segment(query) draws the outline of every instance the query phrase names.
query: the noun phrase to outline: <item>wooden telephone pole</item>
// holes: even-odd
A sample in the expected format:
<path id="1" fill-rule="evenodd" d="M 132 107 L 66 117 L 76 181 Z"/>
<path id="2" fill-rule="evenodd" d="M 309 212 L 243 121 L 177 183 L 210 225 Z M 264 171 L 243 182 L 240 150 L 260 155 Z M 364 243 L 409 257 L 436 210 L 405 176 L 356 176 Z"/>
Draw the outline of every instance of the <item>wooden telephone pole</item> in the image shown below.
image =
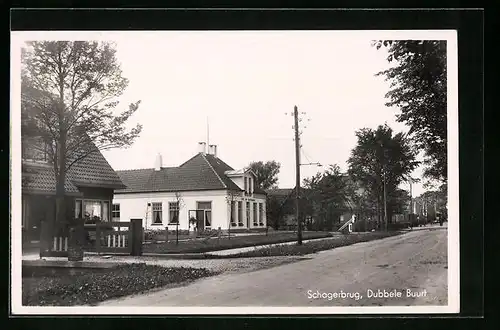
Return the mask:
<path id="1" fill-rule="evenodd" d="M 298 109 L 295 105 L 293 114 L 294 116 L 295 144 L 296 162 L 296 208 L 297 230 L 297 241 L 298 245 L 302 245 L 302 222 L 299 216 L 299 209 L 300 187 L 300 147 L 299 128 Z"/>

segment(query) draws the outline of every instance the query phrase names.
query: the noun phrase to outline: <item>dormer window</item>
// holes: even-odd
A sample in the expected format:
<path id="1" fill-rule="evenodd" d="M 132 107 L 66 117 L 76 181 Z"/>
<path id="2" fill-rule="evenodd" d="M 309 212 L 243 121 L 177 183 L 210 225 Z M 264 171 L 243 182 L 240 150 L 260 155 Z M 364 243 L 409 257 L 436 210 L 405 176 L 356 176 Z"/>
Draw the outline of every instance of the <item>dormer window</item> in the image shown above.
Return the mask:
<path id="1" fill-rule="evenodd" d="M 49 145 L 41 138 L 30 137 L 32 138 L 23 138 L 22 145 L 22 159 L 33 162 L 45 163 L 49 162 Z"/>
<path id="2" fill-rule="evenodd" d="M 249 178 L 249 194 L 252 194 L 253 192 L 253 182 L 252 178 Z"/>
<path id="3" fill-rule="evenodd" d="M 248 183 L 247 181 L 248 179 L 245 175 L 244 180 L 244 190 L 247 195 L 248 192 Z"/>

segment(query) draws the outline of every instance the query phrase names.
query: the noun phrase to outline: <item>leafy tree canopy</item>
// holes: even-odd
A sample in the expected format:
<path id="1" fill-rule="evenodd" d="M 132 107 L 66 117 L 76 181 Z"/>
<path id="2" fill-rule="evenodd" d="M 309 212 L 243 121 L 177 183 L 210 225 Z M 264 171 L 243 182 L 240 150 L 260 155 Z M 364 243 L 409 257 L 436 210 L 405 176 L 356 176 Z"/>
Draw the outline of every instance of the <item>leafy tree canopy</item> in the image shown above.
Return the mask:
<path id="1" fill-rule="evenodd" d="M 278 176 L 281 164 L 279 162 L 273 161 L 261 162 L 263 161 L 257 161 L 256 162 L 252 162 L 249 166 L 256 175 L 256 183 L 260 188 L 265 190 L 275 188 L 277 188 Z"/>
<path id="2" fill-rule="evenodd" d="M 447 177 L 447 90 L 446 41 L 425 40 L 391 41 L 374 41 L 374 46 L 378 49 L 385 47 L 388 51 L 387 61 L 396 65 L 388 69 L 377 73 L 378 76 L 385 76 L 386 80 L 390 82 L 390 89 L 386 96 L 389 101 L 385 104 L 390 107 L 394 106 L 399 108 L 400 112 L 397 116 L 397 120 L 406 124 L 410 127 L 410 133 L 419 148 L 424 151 L 426 156 L 424 176 L 430 180 L 446 181 Z"/>

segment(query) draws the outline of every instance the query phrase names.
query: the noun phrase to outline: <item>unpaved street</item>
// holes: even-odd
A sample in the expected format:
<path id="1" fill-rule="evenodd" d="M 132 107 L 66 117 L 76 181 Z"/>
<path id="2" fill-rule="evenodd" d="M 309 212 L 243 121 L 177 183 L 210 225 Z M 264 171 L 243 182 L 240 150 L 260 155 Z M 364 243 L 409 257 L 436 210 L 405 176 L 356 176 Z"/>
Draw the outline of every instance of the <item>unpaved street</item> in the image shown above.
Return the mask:
<path id="1" fill-rule="evenodd" d="M 232 274 L 225 274 L 200 280 L 185 286 L 160 290 L 148 293 L 105 302 L 100 305 L 115 306 L 306 306 L 394 306 L 417 305 L 447 305 L 447 227 L 435 226 L 431 228 L 419 229 L 403 235 L 354 245 L 321 252 L 306 260 L 251 272 Z M 383 296 L 377 298 L 378 293 Z"/>

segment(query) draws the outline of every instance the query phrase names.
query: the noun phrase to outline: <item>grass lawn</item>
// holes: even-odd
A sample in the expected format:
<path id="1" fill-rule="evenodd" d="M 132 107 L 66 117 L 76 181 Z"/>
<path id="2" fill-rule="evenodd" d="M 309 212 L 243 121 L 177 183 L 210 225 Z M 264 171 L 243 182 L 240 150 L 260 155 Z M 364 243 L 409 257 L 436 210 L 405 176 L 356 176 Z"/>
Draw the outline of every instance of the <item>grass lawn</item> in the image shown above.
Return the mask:
<path id="1" fill-rule="evenodd" d="M 189 268 L 169 268 L 153 265 L 147 265 L 142 264 L 127 264 L 108 269 L 78 269 L 71 273 L 66 269 L 61 268 L 54 272 L 41 268 L 27 272 L 23 271 L 22 286 L 22 305 L 41 306 L 63 306 L 95 304 L 110 299 L 142 292 L 170 284 L 174 284 L 209 276 L 216 274 L 205 269 Z"/>
<path id="2" fill-rule="evenodd" d="M 195 239 L 187 241 L 180 241 L 177 246 L 175 241 L 170 241 L 165 243 L 151 244 L 147 244 L 143 245 L 143 253 L 201 253 L 220 250 L 247 247 L 257 245 L 273 244 L 293 241 L 297 239 L 297 234 L 292 232 L 278 233 L 275 232 L 268 235 L 259 235 L 235 236 L 230 238 L 224 237 L 220 239 Z M 327 232 L 303 232 L 303 240 L 318 238 L 323 238 L 333 236 Z"/>
<path id="3" fill-rule="evenodd" d="M 328 250 L 357 243 L 380 239 L 387 237 L 398 235 L 404 232 L 391 231 L 393 232 L 372 232 L 344 235 L 340 235 L 336 238 L 321 240 L 306 242 L 301 245 L 294 244 L 280 245 L 270 247 L 256 248 L 255 250 L 239 253 L 234 255 L 214 256 L 216 258 L 235 258 L 258 257 L 281 256 L 291 256 L 304 255 L 326 250 Z"/>

